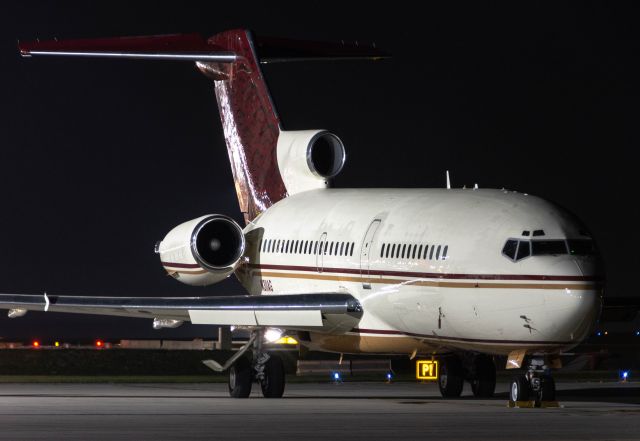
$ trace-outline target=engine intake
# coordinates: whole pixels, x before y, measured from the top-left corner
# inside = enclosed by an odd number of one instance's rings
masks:
[[[183,223],[172,229],[156,247],[163,266],[170,275],[182,282],[190,285],[205,286],[219,282],[233,273],[238,266],[245,250],[245,239],[241,227],[232,219],[226,216],[214,214],[205,216]]]
[[[345,148],[341,140],[334,134],[325,130],[306,130],[302,131],[281,131],[278,139],[277,150],[278,166],[289,195],[313,189],[327,188],[329,179],[336,176],[342,169],[346,160]]]
[[[203,219],[194,229],[191,239],[191,248],[194,259],[204,267],[213,271],[223,270],[234,265],[240,258],[244,252],[245,244],[244,236],[241,229],[237,223],[231,219],[225,216],[216,215]]]

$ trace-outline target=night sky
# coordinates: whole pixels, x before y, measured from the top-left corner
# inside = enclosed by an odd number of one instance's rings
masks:
[[[394,56],[389,61],[276,64],[262,68],[285,129],[327,128],[344,139],[348,161],[335,187],[442,187],[449,168],[453,186],[503,187],[541,196],[562,205],[579,216],[593,233],[604,255],[610,296],[638,295],[633,281],[640,262],[637,232],[640,220],[636,187],[640,186],[637,157],[640,96],[638,10],[607,3],[441,2],[424,4],[418,12],[411,2],[355,6],[324,2],[279,4],[209,1],[160,6],[155,2],[7,2],[0,5],[0,182],[4,195],[0,213],[0,292],[93,295],[183,296],[245,293],[234,278],[209,288],[186,287],[166,276],[152,247],[176,224],[209,213],[224,213],[241,221],[211,82],[198,72],[192,63],[85,59],[20,59],[16,46],[17,39],[81,38],[195,32],[210,35],[229,28],[248,27],[257,34],[311,40],[372,42]],[[209,336],[213,329],[189,326],[174,330],[152,331],[150,320],[31,313],[14,321],[0,316],[0,338],[35,338]]]

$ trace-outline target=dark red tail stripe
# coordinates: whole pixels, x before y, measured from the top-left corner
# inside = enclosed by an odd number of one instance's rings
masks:
[[[603,278],[596,276],[563,276],[541,275],[525,275],[503,274],[455,274],[390,271],[370,270],[368,274],[379,276],[391,276],[421,278],[440,279],[455,279],[492,280],[516,280],[561,281],[586,281],[601,282]],[[250,264],[251,267],[259,269],[283,270],[312,272],[317,272],[317,267],[264,264]],[[336,268],[324,267],[322,271],[326,273],[355,274],[361,274],[360,269],[344,268]]]
[[[519,340],[501,340],[481,339],[463,338],[432,335],[421,334],[405,332],[393,330],[379,330],[371,329],[353,328],[351,332],[384,335],[400,335],[433,340],[437,340],[479,343],[486,343],[493,344],[491,343],[504,344],[523,344],[566,345],[574,343],[575,342],[551,341],[541,341]]]

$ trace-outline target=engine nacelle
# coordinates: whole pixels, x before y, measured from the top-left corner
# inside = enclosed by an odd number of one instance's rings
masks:
[[[280,131],[277,146],[277,157],[279,170],[289,195],[313,189],[324,188],[328,187],[328,180],[337,175],[342,169],[346,158],[344,144],[337,136],[325,130],[307,130],[303,131]]]
[[[185,284],[199,286],[206,286],[219,282],[233,273],[238,266],[245,250],[245,238],[241,227],[232,219],[226,216],[216,214],[203,216],[181,224],[172,229],[161,242],[156,245],[156,251],[160,256],[161,262],[168,274]]]

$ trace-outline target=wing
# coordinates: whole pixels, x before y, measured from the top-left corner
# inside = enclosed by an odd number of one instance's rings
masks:
[[[311,329],[329,332],[344,332],[355,327],[362,315],[362,306],[353,296],[343,293],[313,293],[278,295],[198,297],[112,297],[0,294],[0,309],[9,309],[9,317],[20,317],[30,310],[51,312],[89,314],[189,321],[195,324],[283,327],[289,329]]]

